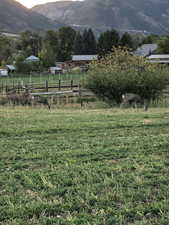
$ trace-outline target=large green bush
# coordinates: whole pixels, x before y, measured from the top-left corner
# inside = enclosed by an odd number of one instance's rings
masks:
[[[143,98],[148,100],[157,98],[161,93],[162,90],[168,85],[169,81],[169,74],[167,68],[161,65],[147,62],[145,58],[131,55],[127,50],[123,49],[113,49],[113,52],[100,60],[91,64],[89,69],[86,81],[86,87],[90,89],[99,97],[105,100],[110,101],[115,101],[116,103],[120,103],[122,94],[127,93],[132,93],[139,94]]]

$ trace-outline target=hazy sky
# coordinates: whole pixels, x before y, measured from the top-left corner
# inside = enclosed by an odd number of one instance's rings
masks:
[[[27,7],[30,8],[35,5],[40,4],[42,4],[48,2],[55,2],[59,0],[16,0],[21,3]]]

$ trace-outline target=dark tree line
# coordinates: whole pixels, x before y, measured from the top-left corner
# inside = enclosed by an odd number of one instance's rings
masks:
[[[31,55],[38,56],[41,60],[41,66],[46,67],[53,66],[56,61],[65,61],[70,60],[73,54],[78,55],[88,55],[99,54],[100,56],[104,56],[111,52],[113,45],[114,47],[121,46],[125,46],[129,48],[133,48],[133,39],[127,32],[120,37],[119,33],[114,29],[101,33],[97,39],[96,37],[91,29],[86,29],[82,32],[77,31],[70,27],[63,27],[56,31],[52,30],[47,31],[45,34],[41,34],[28,31],[21,33],[19,39],[13,39],[0,35],[0,51],[5,53],[0,55],[0,65],[4,61],[8,63],[15,61],[19,64],[25,58]]]

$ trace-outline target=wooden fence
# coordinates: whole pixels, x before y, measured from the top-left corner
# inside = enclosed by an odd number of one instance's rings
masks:
[[[6,85],[5,86],[2,82],[0,85],[0,95],[2,96],[12,92],[19,93],[26,92],[24,91],[29,90],[29,93],[33,96],[40,96],[44,95],[49,97],[51,100],[56,99],[58,104],[60,104],[65,101],[66,103],[75,102],[78,98],[78,102],[83,106],[84,98],[88,101],[89,98],[95,98],[95,95],[90,91],[82,88],[81,84],[77,81],[71,80],[61,81],[63,80],[58,80],[58,82],[53,83],[49,83],[47,80],[43,83],[31,83],[25,84],[21,83]]]
[[[23,91],[27,88],[28,89],[32,91],[30,92],[38,92],[36,91],[43,92],[49,92],[50,90],[55,91],[67,90],[71,90],[79,88],[80,83],[76,82],[73,80],[66,81],[58,80],[58,82],[52,83],[46,80],[44,83],[31,83],[25,84],[21,82],[9,84],[8,85],[3,83],[0,84],[0,91],[1,95],[3,93],[5,94],[11,91],[19,92],[18,93]]]

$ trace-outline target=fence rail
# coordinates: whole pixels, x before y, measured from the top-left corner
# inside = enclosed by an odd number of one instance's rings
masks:
[[[52,89],[53,90],[59,90],[59,91],[64,89],[65,90],[71,90],[79,88],[80,83],[76,81],[72,80],[62,81],[63,80],[58,80],[58,82],[52,83],[46,80],[44,83],[31,83],[25,84],[20,82],[16,84],[14,83],[9,85],[9,84],[7,85],[3,83],[0,84],[0,93],[2,93],[6,94],[7,92],[14,91],[19,92],[17,93],[24,91],[26,89],[28,89],[32,91],[36,90],[47,92]]]

